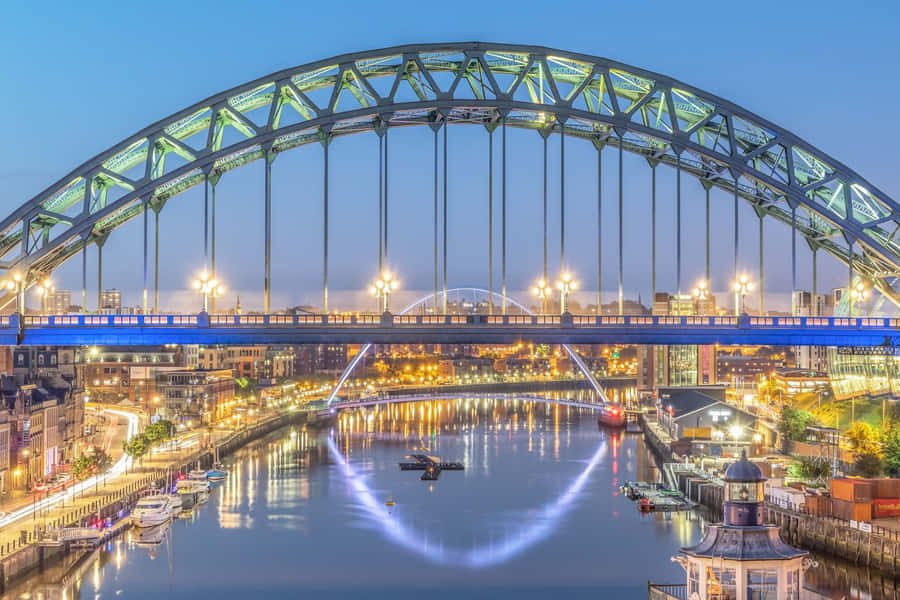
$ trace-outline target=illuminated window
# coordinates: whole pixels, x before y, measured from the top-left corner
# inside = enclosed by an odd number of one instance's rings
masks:
[[[706,596],[707,600],[737,600],[737,590],[735,569],[723,569],[712,567],[707,567],[706,587]]]

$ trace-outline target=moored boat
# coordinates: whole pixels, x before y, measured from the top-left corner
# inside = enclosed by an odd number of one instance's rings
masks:
[[[609,404],[600,408],[598,415],[598,424],[602,426],[611,427],[624,427],[626,423],[626,415],[624,410],[621,406]]]
[[[176,506],[180,507],[170,495],[162,494],[152,494],[139,500],[131,515],[131,524],[140,528],[157,526],[167,521],[176,509]]]
[[[207,479],[210,481],[220,481],[224,480],[227,476],[227,472],[221,463],[214,463],[213,468],[207,471]]]

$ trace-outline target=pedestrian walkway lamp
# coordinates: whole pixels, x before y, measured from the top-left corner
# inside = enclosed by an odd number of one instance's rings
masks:
[[[708,282],[701,280],[693,290],[693,296],[700,304],[700,315],[705,315],[705,303],[709,296]]]
[[[47,314],[48,310],[48,301],[49,295],[55,290],[52,280],[48,277],[37,286],[37,292],[41,300],[41,314]]]
[[[209,301],[210,297],[216,297],[220,296],[224,293],[225,287],[215,279],[209,277],[208,273],[204,271],[197,280],[193,282],[194,289],[200,292],[202,299],[202,312],[206,313],[209,309]]]
[[[370,293],[378,299],[380,312],[385,313],[389,312],[389,298],[392,291],[396,290],[399,284],[397,280],[388,272],[383,272],[370,289]]]
[[[850,291],[851,300],[850,305],[850,316],[853,317],[853,304],[856,302],[859,316],[863,314],[862,305],[869,296],[869,292],[861,280]]]
[[[566,314],[568,311],[568,297],[570,293],[576,289],[577,285],[576,283],[570,274],[565,273],[557,283],[557,287],[560,292],[561,305],[560,309],[562,314]]]
[[[533,289],[533,294],[539,298],[541,302],[541,313],[546,314],[546,300],[549,296],[551,292],[551,288],[545,280],[541,279]]]
[[[750,293],[753,289],[753,284],[746,275],[741,275],[734,283],[733,288],[735,295],[735,315],[738,316],[745,312],[745,308],[744,303],[746,295]]]

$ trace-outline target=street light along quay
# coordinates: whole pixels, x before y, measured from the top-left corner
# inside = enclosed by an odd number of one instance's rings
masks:
[[[380,276],[370,288],[370,292],[378,299],[380,312],[385,313],[389,312],[389,298],[392,291],[396,290],[399,284],[397,280],[393,278],[392,274],[385,271]]]
[[[209,298],[212,297],[214,298],[220,296],[224,293],[225,287],[215,279],[211,279],[205,270],[196,281],[193,282],[193,287],[201,293],[202,299],[202,312],[208,312],[209,306]]]
[[[735,315],[738,316],[746,311],[744,304],[746,295],[750,293],[753,289],[753,284],[749,279],[747,275],[742,275],[734,282],[733,289],[735,293]]]
[[[3,285],[8,289],[15,292],[17,311],[20,317],[24,316],[25,309],[24,302],[25,280],[21,273],[17,272],[13,274],[11,279],[5,281]]]
[[[564,314],[568,312],[568,295],[577,288],[577,284],[569,273],[562,274],[561,280],[557,282],[557,287],[560,291],[561,303],[561,313]]]
[[[546,300],[550,293],[551,289],[549,285],[545,280],[542,279],[541,278],[533,289],[533,294],[539,298],[541,302],[541,312],[546,314]]]

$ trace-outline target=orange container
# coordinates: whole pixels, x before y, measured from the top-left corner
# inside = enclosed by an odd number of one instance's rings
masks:
[[[879,518],[896,517],[900,516],[900,498],[884,499],[880,498],[873,501],[873,514],[874,518]]]
[[[871,521],[872,515],[872,502],[866,502],[854,503],[839,499],[832,498],[832,515],[848,521],[852,520],[857,521]]]
[[[831,481],[831,494],[833,498],[853,503],[866,502],[870,502],[873,498],[873,491],[874,485],[870,482],[865,480],[848,478],[833,478]]]
[[[858,521],[867,522],[871,521],[873,512],[873,506],[872,502],[861,502],[853,504],[853,520]]]

